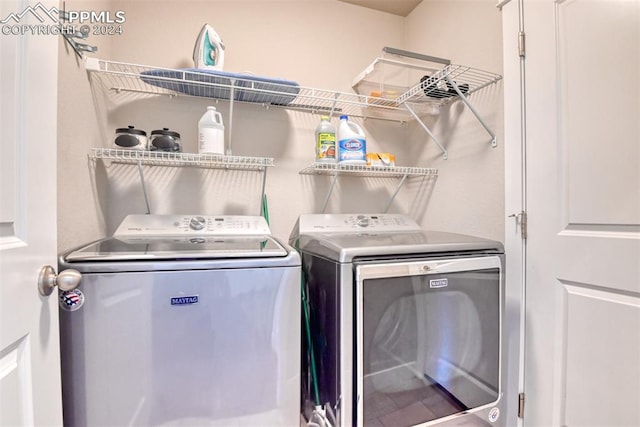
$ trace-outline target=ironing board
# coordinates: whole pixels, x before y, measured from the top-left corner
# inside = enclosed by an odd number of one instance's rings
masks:
[[[289,80],[257,76],[245,73],[236,73],[195,68],[186,68],[182,69],[155,69],[142,72],[140,77],[145,83],[193,96],[221,99],[231,99],[231,88],[235,85],[234,100],[248,102],[277,105],[287,105],[295,99],[300,90],[299,83]]]

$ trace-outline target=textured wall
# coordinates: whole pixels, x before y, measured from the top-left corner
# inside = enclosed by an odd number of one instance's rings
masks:
[[[88,42],[100,46],[96,58],[165,67],[192,67],[191,55],[197,34],[205,22],[212,24],[226,44],[225,70],[294,80],[305,86],[351,93],[351,80],[378,56],[385,45],[449,58],[459,63],[501,73],[500,15],[491,1],[425,1],[406,18],[335,1],[325,0],[287,1],[138,1],[86,2],[67,0],[66,9],[97,9],[122,10],[127,14],[122,36],[92,36]],[[196,152],[197,122],[211,100],[202,99],[147,97],[131,94],[106,101],[101,92],[94,103],[85,73],[72,54],[62,49],[60,64],[59,164],[59,247],[60,251],[111,233],[126,214],[146,211],[136,167],[89,162],[86,157],[91,147],[109,147],[115,128],[132,124],[148,131],[168,127],[181,133],[184,151]],[[394,152],[399,166],[439,167],[439,179],[412,179],[401,189],[390,211],[408,213],[427,228],[459,231],[503,240],[503,149],[489,149],[488,136],[462,104],[458,103],[424,120],[449,148],[449,160],[445,160],[420,126],[414,122],[402,123],[370,119],[358,121],[367,133],[368,151]],[[268,170],[266,190],[273,233],[286,239],[299,213],[319,212],[330,184],[329,177],[297,174],[314,159],[314,130],[320,115],[236,103],[233,114],[232,154],[273,157],[276,166]],[[256,174],[208,170],[144,167],[153,213],[258,214],[261,177]],[[329,201],[327,212],[379,212],[385,208],[399,181],[392,179],[344,177],[339,180]],[[500,138],[502,126],[502,86],[496,86],[471,97]],[[215,104],[222,113],[228,134],[231,122],[227,102]]]

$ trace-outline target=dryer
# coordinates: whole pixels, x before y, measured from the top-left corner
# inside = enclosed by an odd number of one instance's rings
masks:
[[[424,231],[411,219],[402,215],[321,214],[300,216],[291,236],[290,243],[298,249],[302,257],[307,324],[303,328],[303,334],[308,333],[308,340],[303,339],[302,412],[306,419],[313,419],[313,408],[323,407],[331,424],[335,426],[502,426],[504,379],[503,375],[504,261],[503,246],[499,242],[458,234]]]
[[[167,426],[172,425],[189,426],[289,426],[299,424],[300,378],[300,258],[297,252],[272,236],[264,218],[248,216],[131,215],[126,218],[112,237],[85,245],[59,257],[60,269],[75,268],[83,275],[78,289],[59,293],[64,422],[68,426]]]

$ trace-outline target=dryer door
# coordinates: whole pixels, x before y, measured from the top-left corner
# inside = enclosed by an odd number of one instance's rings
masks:
[[[356,319],[357,425],[414,425],[441,419],[444,423],[454,415],[471,416],[493,422],[500,416],[497,406],[501,391],[500,379],[503,305],[503,290],[501,260],[497,255],[480,257],[440,259],[356,265]]]

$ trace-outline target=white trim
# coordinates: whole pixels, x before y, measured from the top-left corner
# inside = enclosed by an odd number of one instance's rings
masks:
[[[503,7],[504,6],[512,1],[513,0],[501,0],[496,4],[496,8],[502,9]]]

